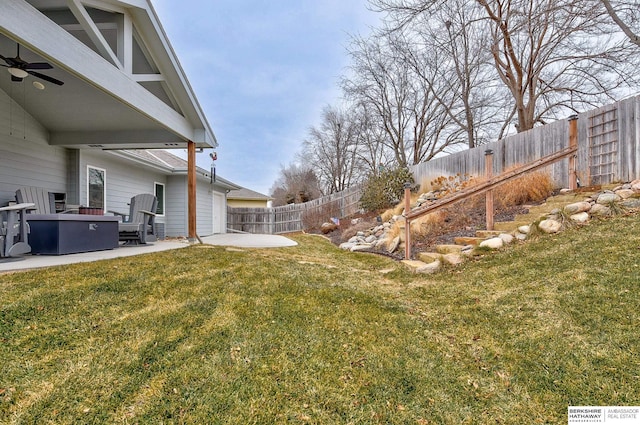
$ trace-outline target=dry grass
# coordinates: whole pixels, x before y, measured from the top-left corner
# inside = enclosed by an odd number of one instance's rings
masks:
[[[535,203],[543,201],[551,195],[554,189],[553,182],[550,175],[542,171],[539,171],[526,174],[516,179],[510,181],[498,187],[494,191],[494,204],[496,208],[507,208],[512,206],[521,205],[528,203]],[[485,200],[485,196],[481,195],[470,198],[472,207],[483,207]]]

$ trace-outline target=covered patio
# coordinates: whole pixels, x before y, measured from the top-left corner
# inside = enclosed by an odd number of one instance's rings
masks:
[[[0,70],[0,207],[13,200],[16,188],[23,185],[39,186],[48,183],[51,175],[73,203],[79,204],[81,191],[79,187],[80,161],[74,152],[99,152],[127,149],[187,149],[188,153],[188,237],[191,242],[196,239],[196,151],[217,147],[217,141],[149,0],[14,0],[3,4],[0,16],[0,63],[8,72]],[[53,158],[60,166],[52,172],[49,163]]]

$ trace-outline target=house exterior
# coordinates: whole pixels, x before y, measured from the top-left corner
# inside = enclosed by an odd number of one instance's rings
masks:
[[[158,220],[165,224],[166,235],[209,234],[224,230],[224,222],[214,222],[214,207],[234,185],[211,185],[205,172],[195,167],[195,151],[216,148],[217,141],[174,53],[149,0],[14,0],[0,4],[0,64],[7,66],[0,69],[0,206],[13,200],[18,186],[37,186],[59,194],[65,204],[92,206],[110,210],[126,211],[129,200],[134,194],[164,191],[164,214]],[[186,149],[190,154],[179,168],[148,160],[138,149]]]
[[[123,167],[128,168],[134,164],[138,173],[135,180],[136,193],[154,193],[158,199],[158,208],[156,220],[166,237],[187,236],[187,170],[188,166],[187,161],[164,150],[126,150],[104,152],[100,159],[105,162],[106,166],[115,171],[117,176],[126,176],[121,186],[127,191],[131,191],[131,183]],[[213,234],[226,233],[227,225],[226,205],[228,193],[241,187],[217,175],[213,180],[209,171],[197,167],[197,235],[204,236]],[[117,193],[115,188],[110,193]]]
[[[235,208],[266,208],[270,206],[269,203],[273,198],[258,192],[242,187],[240,189],[232,190],[227,194],[227,206]]]

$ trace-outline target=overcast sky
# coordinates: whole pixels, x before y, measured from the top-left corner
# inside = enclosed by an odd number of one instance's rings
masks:
[[[370,26],[375,26],[379,16],[368,10],[366,0],[152,0],[153,5],[214,132],[219,144],[216,166],[218,175],[247,188],[268,194],[282,167],[292,162],[311,126],[318,125],[323,106],[339,103],[338,79],[349,63],[346,49],[351,35],[368,35]],[[208,170],[210,162],[207,152],[197,156],[198,165]]]

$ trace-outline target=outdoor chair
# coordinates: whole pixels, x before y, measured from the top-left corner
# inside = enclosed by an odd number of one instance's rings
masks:
[[[56,214],[55,199],[54,194],[43,188],[37,187],[21,187],[16,192],[16,199],[18,203],[33,203],[34,207],[29,209],[27,212],[31,214]],[[78,212],[77,208],[60,212],[62,213],[67,213]]]
[[[0,208],[0,257],[13,257],[31,252],[31,248],[27,241],[28,226],[24,218],[25,211],[29,208],[35,207],[33,203],[22,203]]]
[[[114,211],[108,211],[116,215],[122,217],[122,221],[118,223],[119,239],[127,244],[145,244],[149,242],[153,242],[157,240],[155,225],[157,199],[154,195],[148,194],[140,194],[131,198],[129,215]]]

